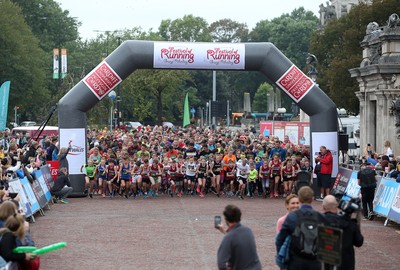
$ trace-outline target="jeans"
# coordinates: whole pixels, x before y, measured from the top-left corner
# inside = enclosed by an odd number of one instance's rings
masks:
[[[56,192],[52,192],[53,195],[57,198],[63,199],[67,198],[67,197],[73,190],[73,188],[71,187],[66,186],[61,189],[61,190]]]

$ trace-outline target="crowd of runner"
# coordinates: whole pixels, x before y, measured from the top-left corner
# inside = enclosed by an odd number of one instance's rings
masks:
[[[160,127],[152,128],[148,127],[138,130],[129,131],[119,130],[113,131],[101,130],[94,130],[88,131],[89,150],[88,155],[88,164],[83,164],[81,170],[86,175],[85,194],[92,198],[94,194],[99,194],[105,197],[113,197],[119,195],[127,198],[141,196],[145,199],[149,196],[156,197],[160,194],[167,194],[172,197],[187,195],[192,196],[197,195],[203,198],[207,194],[213,194],[217,196],[236,196],[241,199],[245,197],[261,196],[273,198],[280,196],[285,197],[293,191],[297,173],[301,170],[312,172],[308,147],[295,145],[285,136],[283,142],[276,137],[270,136],[256,135],[249,129],[225,130],[217,130],[194,128],[185,129]]]

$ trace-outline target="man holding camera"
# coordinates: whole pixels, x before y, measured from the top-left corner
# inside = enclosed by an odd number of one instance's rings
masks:
[[[374,196],[376,185],[376,174],[375,170],[371,168],[371,167],[364,163],[361,168],[357,175],[358,184],[361,188],[362,202],[364,220],[372,220],[374,216],[373,213],[373,204]]]
[[[215,227],[225,234],[225,235],[219,247],[217,257],[218,269],[229,269],[258,270],[262,268],[257,253],[255,239],[251,229],[245,226],[241,225],[240,221],[241,219],[241,212],[239,208],[233,205],[227,205],[223,213],[228,228],[226,230],[224,227],[219,221],[215,220]]]
[[[342,229],[342,239],[341,260],[341,264],[338,268],[338,270],[351,270],[355,269],[355,259],[354,246],[361,247],[363,243],[364,238],[360,231],[359,225],[356,219],[351,219],[351,217],[348,213],[343,215],[338,215],[338,203],[335,197],[331,195],[327,195],[323,200],[322,205],[324,212],[325,212],[326,224],[330,226],[335,227]],[[359,214],[360,210],[356,213]]]

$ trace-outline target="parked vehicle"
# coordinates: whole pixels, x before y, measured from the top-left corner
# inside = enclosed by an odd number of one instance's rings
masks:
[[[128,130],[133,129],[137,129],[135,130],[139,129],[140,126],[140,129],[144,127],[143,126],[140,122],[136,122],[128,121],[129,122],[125,122],[124,124]]]
[[[36,126],[37,124],[36,122],[32,121],[24,121],[22,122],[21,122],[19,126],[21,127],[32,126]]]
[[[17,133],[23,134],[27,134],[31,136],[31,138],[36,139],[37,135],[38,137],[39,135],[38,140],[42,139],[45,134],[48,136],[58,136],[59,130],[58,132],[58,127],[54,126],[46,126],[43,130],[39,137],[40,129],[39,131],[40,126],[21,126],[19,127],[13,128],[11,132],[11,136],[14,138]]]

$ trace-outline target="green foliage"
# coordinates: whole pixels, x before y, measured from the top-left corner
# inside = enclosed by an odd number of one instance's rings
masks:
[[[262,83],[257,90],[254,97],[253,105],[252,107],[254,112],[267,112],[268,110],[268,98],[269,98],[268,94],[273,91],[273,87],[267,83]]]
[[[246,24],[239,23],[230,19],[222,19],[212,23],[209,28],[210,33],[213,41],[218,42],[246,42],[248,39],[249,32],[248,28]]]
[[[205,19],[191,15],[185,15],[184,17],[179,19],[173,20],[168,19],[161,22],[159,29],[159,33],[163,40],[174,41],[204,42],[211,41],[211,37],[208,28],[208,24]]]
[[[370,22],[376,21],[380,25],[386,24],[387,19],[395,10],[399,10],[399,4],[398,0],[386,0],[384,1],[373,1],[372,5],[360,4],[353,7],[347,16],[345,16],[338,20],[330,21],[323,30],[315,32],[311,40],[310,51],[317,56],[319,62],[318,69],[319,73],[318,82],[320,86],[332,99],[338,107],[342,107],[355,114],[359,113],[359,103],[354,93],[359,91],[359,86],[355,79],[350,77],[348,70],[359,66],[362,59],[362,49],[359,43],[364,39],[366,27]]]
[[[40,49],[38,39],[34,36],[25,22],[20,8],[9,0],[0,1],[0,27],[1,31],[0,40],[0,84],[7,80],[11,81],[9,104],[9,119],[11,119],[12,111],[14,106],[20,105],[23,119],[37,119],[46,109],[46,102],[49,97],[49,93],[45,86],[45,74],[46,70],[44,62],[45,56],[44,52]]]

